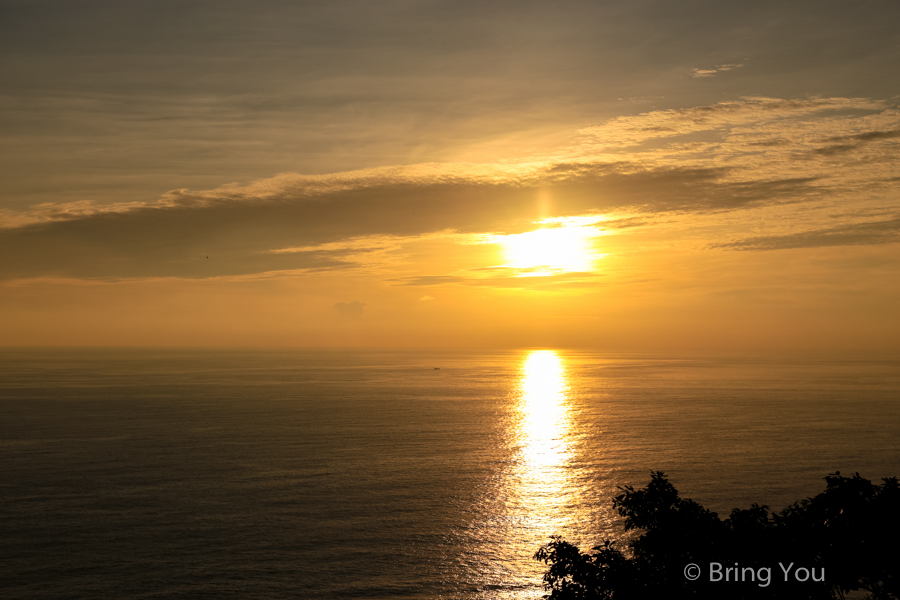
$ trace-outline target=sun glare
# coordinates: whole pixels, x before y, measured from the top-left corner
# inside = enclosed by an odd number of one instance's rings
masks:
[[[504,266],[525,271],[521,276],[535,276],[550,275],[562,272],[584,272],[592,270],[596,257],[592,248],[592,239],[602,234],[594,227],[556,227],[538,229],[533,231],[515,235],[497,236],[497,241],[503,245],[507,262]]]

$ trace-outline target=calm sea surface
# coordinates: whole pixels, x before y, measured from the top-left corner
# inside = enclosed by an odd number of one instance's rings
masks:
[[[777,508],[824,490],[823,476],[836,470],[875,479],[900,474],[900,361],[803,361],[619,356],[553,351],[478,354],[309,351],[7,350],[0,353],[0,598],[49,598],[313,598],[540,598],[541,566],[530,557],[554,533],[586,546],[620,533],[611,501],[622,485],[645,486],[651,470],[664,470],[681,493],[722,514],[756,501]]]

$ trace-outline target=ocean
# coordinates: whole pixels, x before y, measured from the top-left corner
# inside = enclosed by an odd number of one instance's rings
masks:
[[[501,352],[386,352],[321,350],[7,349],[0,352],[0,566],[0,597],[13,599],[290,598],[528,599],[541,597],[542,566],[531,557],[551,535],[562,535],[586,549],[608,537],[622,538],[621,522],[610,504],[621,486],[644,486],[653,471],[664,471],[682,495],[724,515],[755,502],[777,509],[824,490],[824,476],[835,471],[874,479],[900,475],[900,361],[614,355],[550,349]]]

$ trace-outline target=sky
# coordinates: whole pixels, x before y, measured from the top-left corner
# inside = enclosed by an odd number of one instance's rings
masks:
[[[557,347],[616,352],[790,352],[897,353],[900,349],[900,91],[900,2],[845,2],[495,1],[188,1],[0,0],[0,346]]]

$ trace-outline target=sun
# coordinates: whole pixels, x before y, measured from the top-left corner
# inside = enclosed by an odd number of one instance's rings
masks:
[[[594,227],[563,226],[539,229],[521,234],[496,236],[495,240],[503,246],[506,259],[505,267],[526,271],[519,276],[535,276],[550,275],[563,272],[586,272],[592,270],[594,261],[598,258],[592,249],[592,239],[602,234]]]

